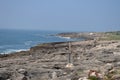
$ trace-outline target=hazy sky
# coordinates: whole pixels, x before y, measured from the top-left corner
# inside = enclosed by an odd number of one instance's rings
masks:
[[[26,29],[45,30],[55,30],[74,31],[105,31],[120,30],[120,0],[0,0],[0,29],[22,29]]]

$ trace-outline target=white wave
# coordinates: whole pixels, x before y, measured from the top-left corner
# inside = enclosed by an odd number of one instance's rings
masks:
[[[71,37],[67,37],[57,36],[57,37],[65,39],[71,39]]]
[[[7,50],[1,53],[0,54],[8,54],[16,52],[26,51],[30,49],[7,49]]]

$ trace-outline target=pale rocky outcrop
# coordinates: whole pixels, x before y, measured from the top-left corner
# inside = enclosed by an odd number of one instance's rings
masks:
[[[69,65],[73,67],[71,68],[69,68],[65,66],[69,63],[68,58],[69,60],[68,55],[69,52],[68,47],[69,47],[67,42],[63,42],[51,43],[43,44],[33,47],[28,51],[24,51],[7,55],[2,55],[0,59],[0,80],[79,80],[86,77],[87,80],[88,76],[88,71],[91,70],[95,70],[99,71],[102,75],[105,74],[112,69],[119,69],[120,61],[120,57],[119,52],[120,54],[120,49],[119,44],[120,46],[120,41],[97,41],[92,40],[88,41],[81,41],[71,42],[72,56],[71,60],[73,65]],[[114,78],[118,78],[120,76],[117,76],[118,74],[112,77]]]

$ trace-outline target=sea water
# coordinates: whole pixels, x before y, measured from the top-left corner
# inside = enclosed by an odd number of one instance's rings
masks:
[[[25,30],[0,30],[0,54],[7,54],[9,53],[23,51],[28,50],[31,48],[29,47],[35,46],[42,43],[57,42],[71,41],[74,39],[66,38],[59,37],[57,36],[52,36],[61,32],[55,31],[41,31]]]

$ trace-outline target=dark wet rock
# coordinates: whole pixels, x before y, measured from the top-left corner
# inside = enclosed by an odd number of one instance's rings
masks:
[[[120,45],[117,45],[117,48],[120,48]]]

